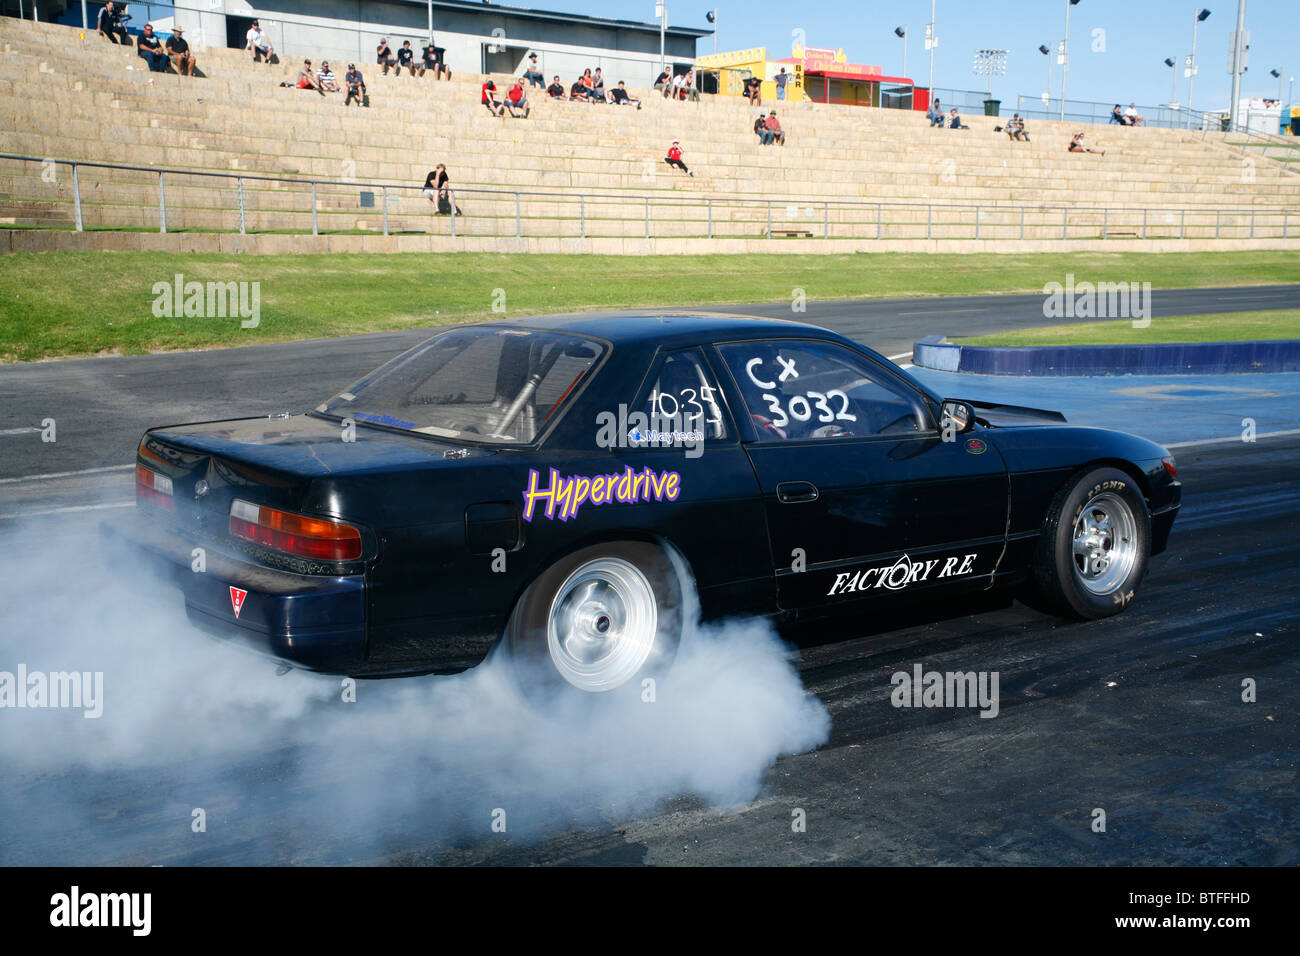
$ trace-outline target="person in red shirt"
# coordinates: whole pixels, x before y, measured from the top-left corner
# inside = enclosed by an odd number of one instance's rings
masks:
[[[489,79],[481,86],[481,103],[494,115],[499,117],[504,115],[504,106],[495,98],[495,85],[493,81]]]
[[[691,172],[682,160],[682,154],[678,140],[674,140],[668,151],[665,161],[671,167],[677,167],[683,170],[689,176],[693,176],[693,172]]]
[[[772,110],[766,120],[766,129],[772,133],[774,142],[780,145],[784,145],[785,141],[785,132],[782,130],[775,110]]]
[[[508,92],[504,106],[510,110],[512,117],[520,118],[519,110],[523,110],[523,119],[528,117],[530,109],[524,90],[524,80],[517,80]]]

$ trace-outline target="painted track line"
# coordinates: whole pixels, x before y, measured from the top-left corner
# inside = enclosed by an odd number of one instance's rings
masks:
[[[122,471],[134,469],[135,464],[109,466],[72,471],[24,476],[0,479],[0,484],[9,484],[34,481],[51,480],[63,478]]]
[[[1243,442],[1241,436],[1231,436],[1178,442],[1163,445],[1168,449],[1235,442],[1249,443]],[[1255,436],[1256,440],[1265,438],[1284,437],[1300,435],[1300,429],[1290,429],[1264,433],[1259,433]]]
[[[133,499],[129,501],[108,503],[93,505],[75,506],[24,512],[4,513],[0,514],[0,520],[26,518],[59,514],[102,510],[117,509],[135,506],[137,502]]]

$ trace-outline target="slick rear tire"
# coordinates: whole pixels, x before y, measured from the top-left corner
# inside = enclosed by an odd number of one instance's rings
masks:
[[[1149,511],[1140,488],[1129,475],[1112,467],[1091,468],[1067,482],[1055,497],[1044,520],[1034,562],[1034,581],[1039,596],[1056,612],[1085,619],[1098,619],[1121,612],[1132,600],[1147,571],[1151,538]]]
[[[567,556],[543,572],[524,592],[507,626],[506,641],[517,678],[529,694],[547,696],[562,692],[598,695],[638,686],[647,677],[661,678],[671,665],[680,642],[682,627],[682,592],[677,573],[663,548],[651,543],[628,541],[590,546]]]

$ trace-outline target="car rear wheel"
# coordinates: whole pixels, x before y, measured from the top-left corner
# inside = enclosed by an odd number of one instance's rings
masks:
[[[509,649],[518,675],[529,690],[560,690],[566,687],[593,694],[605,693],[664,672],[671,663],[681,637],[681,589],[675,570],[661,547],[643,542],[617,542],[583,549],[554,564],[533,582],[518,603],[508,628]]]
[[[1090,620],[1116,614],[1130,603],[1147,570],[1151,539],[1149,514],[1143,494],[1131,477],[1115,468],[1096,468],[1084,473],[1063,488],[1054,501],[1045,520],[1035,560],[1034,573],[1039,594],[1058,611]]]

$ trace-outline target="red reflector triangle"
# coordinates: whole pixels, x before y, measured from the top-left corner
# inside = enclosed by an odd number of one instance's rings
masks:
[[[243,604],[248,591],[231,586],[229,588],[232,607],[235,618],[239,617]]]

